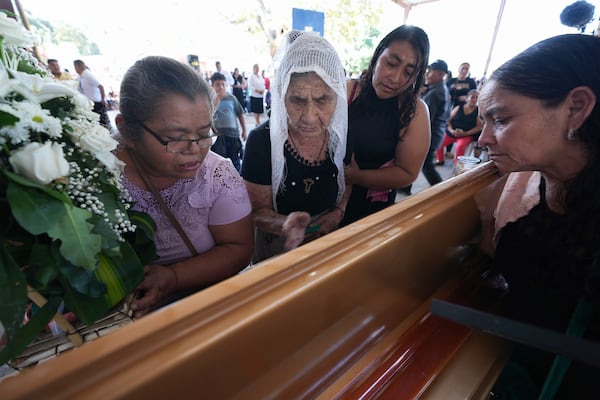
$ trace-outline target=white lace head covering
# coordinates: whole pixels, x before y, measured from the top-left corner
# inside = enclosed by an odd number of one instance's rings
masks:
[[[285,95],[288,89],[292,74],[297,73],[315,72],[337,95],[336,106],[328,128],[329,136],[328,150],[331,158],[338,169],[338,202],[344,191],[344,168],[343,161],[346,150],[347,127],[348,123],[346,96],[346,84],[345,71],[337,53],[329,42],[314,32],[291,31],[284,40],[275,57],[275,62],[279,64],[272,87],[272,103],[270,122],[270,133],[271,147],[273,206],[277,211],[276,200],[277,193],[284,189],[286,170],[284,154],[284,145],[288,137],[288,116],[285,104]]]

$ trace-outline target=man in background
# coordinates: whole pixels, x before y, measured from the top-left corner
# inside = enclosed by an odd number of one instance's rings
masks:
[[[445,77],[448,73],[447,63],[442,60],[436,60],[429,66],[425,76],[425,82],[427,89],[423,98],[429,109],[431,133],[431,138],[430,147],[424,162],[422,169],[423,174],[431,186],[435,185],[443,180],[435,168],[435,153],[441,144],[443,140],[451,110],[451,100],[449,91],[444,81]]]
[[[108,129],[111,130],[111,124],[107,112],[107,105],[104,87],[99,82],[82,60],[74,60],[74,67],[79,77],[79,81],[78,90],[91,100],[94,104],[93,111],[100,115],[100,123]]]
[[[65,70],[63,71],[60,66],[57,60],[55,59],[48,59],[47,63],[49,71],[51,72],[55,79],[60,80],[73,80],[73,78],[70,73]]]

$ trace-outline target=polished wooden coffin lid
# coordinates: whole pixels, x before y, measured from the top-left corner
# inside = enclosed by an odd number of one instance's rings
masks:
[[[115,399],[184,397],[217,399],[314,398],[484,398],[504,361],[509,347],[503,341],[430,315],[428,311],[431,297],[474,299],[479,271],[485,268],[485,259],[475,255],[466,262],[457,256],[474,237],[479,229],[479,216],[472,196],[499,177],[496,170],[488,163],[404,200],[385,210],[278,257],[266,261],[249,270],[169,306],[69,352],[0,382],[1,397],[12,399],[56,398]]]

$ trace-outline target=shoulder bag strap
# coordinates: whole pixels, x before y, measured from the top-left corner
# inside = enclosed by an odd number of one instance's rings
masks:
[[[174,215],[158,191],[140,166],[135,154],[128,149],[128,153],[134,164],[138,173],[155,197],[162,209],[168,217],[180,236],[183,240],[193,256],[197,256],[198,252]]]

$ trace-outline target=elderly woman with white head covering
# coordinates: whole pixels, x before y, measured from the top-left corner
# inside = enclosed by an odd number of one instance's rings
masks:
[[[273,84],[271,119],[253,130],[248,138],[242,167],[242,171],[252,204],[257,237],[254,261],[258,261],[294,248],[302,243],[335,230],[343,218],[350,189],[344,182],[344,159],[346,158],[347,110],[344,68],[334,48],[324,39],[315,34],[293,31],[287,37],[279,52],[281,59]]]

